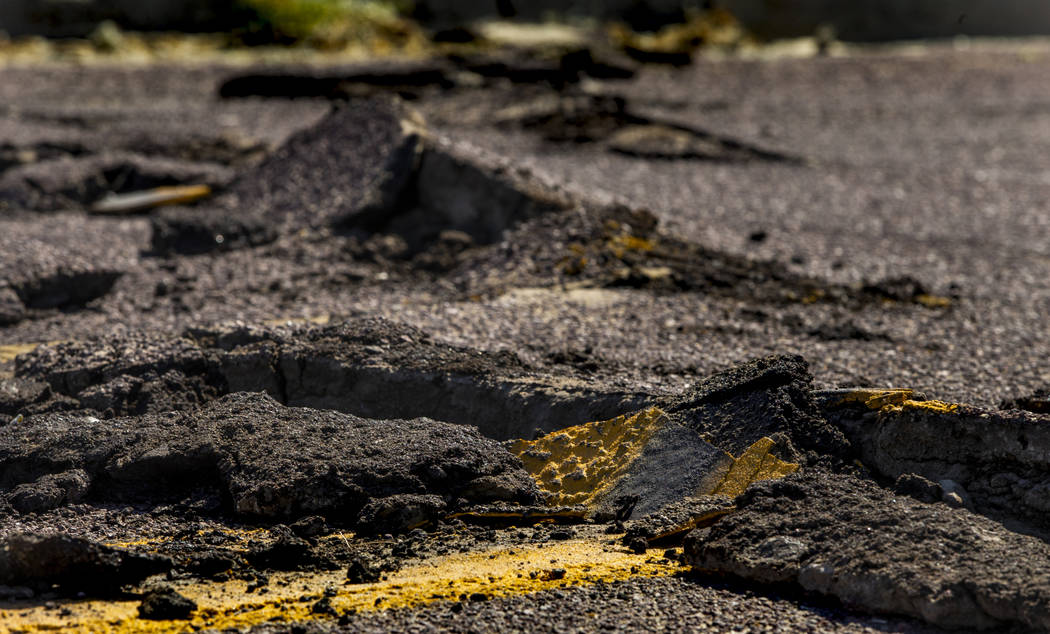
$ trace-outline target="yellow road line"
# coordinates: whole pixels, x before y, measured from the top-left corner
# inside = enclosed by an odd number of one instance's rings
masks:
[[[886,412],[893,412],[905,410],[919,410],[945,414],[957,412],[962,405],[938,400],[913,400],[914,391],[906,388],[893,388],[891,389],[864,389],[856,390],[846,395],[840,400],[838,404],[861,403],[870,409]]]
[[[747,487],[754,482],[773,479],[779,479],[798,471],[800,465],[780,460],[770,452],[776,445],[775,441],[765,436],[754,443],[738,457],[734,459],[729,471],[721,483],[712,493],[727,496],[732,498],[742,494]]]
[[[0,363],[6,363],[14,360],[19,355],[31,352],[43,344],[39,343],[24,343],[0,345]]]
[[[604,544],[601,540],[593,538],[547,544],[491,549],[474,553],[445,556],[389,575],[386,580],[369,584],[346,585],[343,571],[316,573],[274,573],[265,593],[247,591],[246,581],[210,582],[176,585],[176,590],[198,603],[198,610],[190,621],[148,621],[137,618],[138,601],[60,601],[58,610],[40,606],[0,610],[0,630],[33,632],[54,631],[89,633],[104,632],[184,632],[204,628],[244,628],[269,621],[298,622],[334,617],[312,612],[313,605],[330,589],[329,603],[337,613],[412,608],[439,601],[458,601],[479,593],[491,598],[521,595],[558,588],[672,575],[681,569],[677,563],[661,558],[662,549],[655,549],[646,554],[634,554],[621,547]]]

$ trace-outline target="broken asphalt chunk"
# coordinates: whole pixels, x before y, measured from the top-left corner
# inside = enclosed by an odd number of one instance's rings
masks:
[[[939,504],[925,504],[904,496],[896,496],[872,483],[849,476],[812,472],[756,484],[736,500],[737,511],[719,520],[709,530],[686,538],[686,560],[699,570],[727,573],[755,582],[787,584],[809,592],[833,596],[850,607],[869,612],[912,616],[944,628],[1003,629],[1013,627],[1050,631],[1050,547],[1037,538],[1011,532],[999,524],[968,511]]]
[[[257,167],[244,174],[210,204],[192,208],[169,208],[153,215],[153,246],[156,251],[197,252],[265,244],[282,234],[309,228],[353,228],[399,234],[413,251],[449,232],[462,232],[472,241],[483,245],[500,240],[504,230],[527,219],[550,212],[568,209],[573,205],[571,197],[514,168],[507,162],[466,144],[447,141],[427,133],[421,117],[401,101],[386,98],[354,101],[334,109],[325,119],[295,135]]]
[[[120,336],[82,342],[42,346],[17,359],[15,371],[20,391],[0,403],[10,412],[68,410],[71,398],[79,408],[95,410],[99,416],[156,413],[192,407],[234,391],[264,392],[289,405],[337,410],[373,419],[426,417],[478,427],[484,435],[498,439],[528,437],[581,421],[608,418],[620,412],[637,410],[651,401],[651,396],[565,379],[553,381],[529,377],[526,366],[513,353],[491,353],[443,344],[415,329],[376,318],[315,327],[252,328],[237,324],[191,330],[181,337],[149,336]],[[40,394],[38,383],[46,383],[54,393]]]
[[[702,434],[717,446],[737,456],[766,436],[776,441],[782,458],[795,462],[794,450],[808,452],[808,459],[815,460],[820,456],[829,456],[841,462],[851,454],[850,444],[839,430],[826,421],[810,395],[812,378],[806,361],[799,355],[774,355],[750,361],[705,378],[670,405],[667,411],[672,417]]]
[[[171,413],[102,421],[96,418],[61,415],[38,416],[0,428],[0,490],[8,498],[27,482],[42,489],[48,478],[79,468],[92,483],[86,497],[95,500],[164,499],[178,496],[195,487],[219,489],[235,514],[272,519],[293,519],[314,514],[345,522],[357,521],[360,513],[365,524],[391,525],[379,506],[381,498],[409,494],[436,497],[433,503],[414,505],[412,517],[424,522],[438,517],[449,503],[488,503],[500,501],[528,504],[537,501],[541,493],[515,457],[492,440],[482,437],[475,428],[427,420],[368,420],[336,412],[284,407],[262,393],[239,393],[221,398],[192,413]],[[22,441],[30,433],[37,440],[30,446]]]
[[[49,535],[26,534],[16,533],[0,538],[0,584],[50,588],[54,584],[66,592],[85,592],[91,595],[109,594],[118,591],[121,586],[135,584],[149,576],[167,571],[173,565],[167,558],[151,555],[136,554],[109,547],[87,540],[63,534]]]
[[[138,614],[139,618],[151,620],[188,620],[197,609],[196,603],[170,588],[152,590],[144,596],[138,608]]]
[[[527,471],[534,477],[552,505],[582,505],[598,517],[609,519],[630,513],[639,518],[695,496],[713,494],[733,498],[756,480],[782,477],[797,470],[799,465],[784,462],[768,453],[775,443],[765,437],[737,458],[702,439],[694,430],[670,418],[660,409],[652,408],[632,415],[565,428],[532,441],[520,440],[506,443],[511,452],[520,457]],[[619,512],[628,498],[631,505],[627,513]]]
[[[1044,528],[1050,525],[1046,519],[1050,506],[1050,418],[1021,410],[985,410],[966,405],[928,399],[907,389],[857,389],[816,393],[826,418],[843,431],[865,465],[881,477],[894,480],[906,474],[915,474],[939,485],[955,504],[972,503],[974,510],[995,518],[1022,522]]]
[[[584,505],[610,517],[615,514],[616,500],[627,495],[639,496],[634,513],[645,514],[675,500],[716,489],[730,469],[733,458],[700,438],[695,431],[673,421],[661,410],[653,408],[632,415],[570,427],[550,433],[534,441],[518,440],[507,444],[510,451],[520,457],[526,469],[550,496],[549,502],[554,505]]]
[[[376,222],[385,218],[395,206],[414,172],[422,149],[423,124],[419,116],[395,99],[360,100],[337,108],[318,123],[295,134],[264,161],[235,180],[224,194],[205,206],[167,209],[153,218],[153,248],[158,251],[193,252],[258,244],[273,240],[280,232],[310,227]]]

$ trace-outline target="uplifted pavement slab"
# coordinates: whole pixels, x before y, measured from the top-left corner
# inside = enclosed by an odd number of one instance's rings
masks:
[[[195,252],[272,242],[281,232],[355,221],[364,222],[395,207],[418,162],[422,143],[422,121],[408,109],[393,99],[364,100],[336,109],[321,121],[293,135],[259,165],[238,176],[226,194],[206,206],[195,208],[171,208],[156,215],[153,221],[153,247],[159,251]]]
[[[533,441],[519,440],[508,443],[508,449],[521,458],[526,469],[551,496],[551,503],[559,505],[585,505],[612,517],[625,505],[636,513],[648,513],[684,496],[714,491],[725,477],[732,463],[732,457],[703,440],[696,432],[681,424],[673,422],[657,407],[628,416],[578,425],[555,431]]]
[[[380,523],[385,518],[381,499],[397,495],[397,505],[416,504],[420,524],[434,519],[449,507],[468,502],[535,502],[540,494],[529,474],[522,470],[517,459],[473,428],[424,419],[373,421],[331,411],[284,407],[264,394],[240,393],[222,398],[196,411],[107,420],[74,415],[48,415],[25,418],[0,428],[0,482],[9,503],[33,503],[22,510],[44,510],[68,501],[176,498],[200,487],[219,491],[234,513],[274,519],[322,515],[345,522]],[[45,494],[58,489],[53,478],[65,474],[70,484],[56,500]]]
[[[844,432],[858,452],[861,460],[879,476],[890,480],[916,475],[938,484],[945,492],[959,495],[959,502],[992,517],[1045,529],[1049,526],[1045,515],[1050,508],[1050,416],[1019,410],[991,410],[927,399],[907,389],[886,390],[839,390],[817,393],[827,419]]]
[[[689,498],[710,494],[734,497],[755,480],[781,477],[798,469],[798,465],[784,462],[768,454],[773,441],[764,437],[738,459],[703,439],[695,430],[672,419],[659,408],[651,408],[629,416],[577,425],[552,432],[535,440],[517,440],[505,444],[520,459],[553,505],[584,505],[595,517],[624,519],[649,515]]]
[[[812,378],[806,360],[797,355],[772,355],[744,363],[706,378],[675,400],[668,410],[671,415],[705,435],[712,443],[738,456],[754,443],[767,436],[777,441],[786,458],[795,457],[789,452],[798,451],[800,456],[811,462],[823,459],[841,463],[851,454],[850,444],[839,430],[825,420],[810,395]]]
[[[1012,532],[986,518],[942,504],[927,504],[881,489],[874,482],[812,470],[780,480],[757,483],[736,499],[737,511],[704,530],[696,531],[686,539],[686,558],[696,569],[729,574],[764,584],[779,584],[837,598],[848,606],[870,612],[913,616],[943,628],[1001,629],[1013,626],[1042,631],[1050,630],[1050,548],[1044,541]]]
[[[199,208],[171,208],[155,215],[153,221],[153,247],[160,252],[194,252],[264,244],[279,236],[307,228],[327,228],[393,232],[403,236],[414,250],[436,239],[442,231],[461,231],[480,243],[497,242],[505,229],[525,219],[571,207],[571,199],[514,168],[510,161],[482,152],[475,147],[429,134],[419,113],[395,98],[358,99],[335,107],[327,117],[294,135],[259,165],[242,173],[222,196]]]
[[[0,404],[12,416],[24,411],[47,411],[52,396],[58,409],[69,409],[69,397],[98,416],[157,413],[204,403],[223,394],[240,391],[265,392],[285,404],[343,411],[368,418],[410,418],[421,416],[479,427],[485,435],[499,439],[517,438],[636,410],[652,400],[648,394],[535,373],[516,356],[510,352],[491,353],[445,344],[416,329],[380,319],[364,319],[323,326],[251,326],[240,324],[190,329],[181,336],[122,336],[42,346],[16,360],[15,377],[20,382]],[[40,392],[46,384],[51,395]]]

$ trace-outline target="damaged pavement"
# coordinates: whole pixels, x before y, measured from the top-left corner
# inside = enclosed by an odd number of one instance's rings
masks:
[[[803,182],[832,198],[881,158],[868,146],[845,160],[827,139],[754,129],[749,108],[776,108],[777,100],[746,105],[730,82],[719,88],[732,105],[705,94],[698,122],[667,85],[664,103],[650,94],[670,73],[576,57],[537,66],[472,62],[272,75],[234,69],[179,69],[194,87],[169,96],[228,123],[211,129],[180,114],[115,121],[67,103],[10,110],[0,126],[3,274],[0,311],[0,626],[13,631],[234,629],[252,632],[511,627],[631,630],[643,605],[664,616],[693,605],[697,626],[847,631],[1050,630],[1050,463],[1045,369],[1029,357],[1044,350],[1039,293],[981,277],[1008,255],[958,258],[967,237],[928,236],[930,267],[918,266],[893,243],[860,249],[870,228],[831,218],[825,239],[856,250],[855,260],[812,238],[821,228],[769,217],[783,195],[814,203]],[[100,214],[99,201],[181,185],[202,195]],[[935,71],[936,63],[875,57],[834,62],[833,72]],[[720,183],[753,211],[716,209],[708,184]],[[736,62],[740,72],[766,73],[774,61]],[[678,192],[664,185],[687,173],[704,177]],[[804,65],[782,60],[780,72],[809,79]],[[1042,261],[1034,246],[1009,256]],[[872,211],[896,204],[876,191]],[[726,69],[711,61],[699,68],[715,77]],[[1004,72],[1003,82],[1022,81],[1024,69]]]

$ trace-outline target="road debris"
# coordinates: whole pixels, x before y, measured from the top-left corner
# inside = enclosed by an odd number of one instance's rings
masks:
[[[132,213],[160,206],[182,204],[194,202],[210,196],[212,192],[211,188],[206,185],[183,185],[157,188],[138,192],[129,192],[118,194],[108,194],[93,204],[90,209],[91,213],[102,214],[121,214]]]

